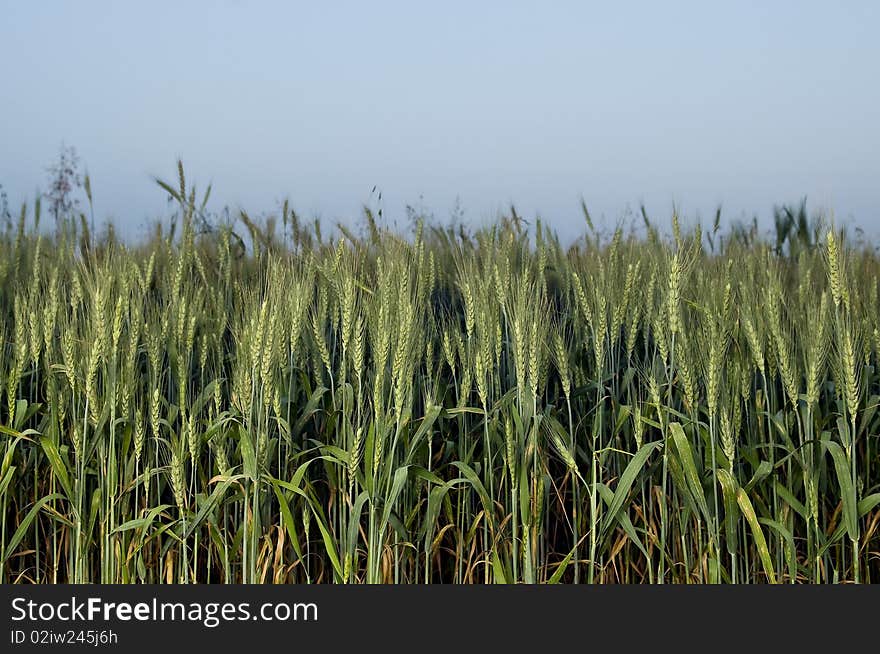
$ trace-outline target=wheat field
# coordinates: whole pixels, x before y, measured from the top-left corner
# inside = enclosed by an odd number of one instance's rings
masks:
[[[368,211],[362,236],[342,228],[329,237],[285,207],[275,219],[256,221],[244,214],[208,229],[198,220],[205,203],[186,183],[182,167],[174,184],[161,183],[179,207],[176,228],[158,226],[152,237],[136,244],[92,232],[84,215],[63,216],[52,229],[38,228],[40,206],[25,207],[0,233],[0,582],[13,583],[868,583],[880,580],[880,458],[878,452],[880,385],[880,256],[824,221],[774,239],[753,229],[683,228],[675,215],[668,234],[645,216],[643,228],[599,236],[585,210],[584,236],[567,248],[541,223],[527,225],[515,214],[476,231],[420,223],[406,236],[382,227]]]

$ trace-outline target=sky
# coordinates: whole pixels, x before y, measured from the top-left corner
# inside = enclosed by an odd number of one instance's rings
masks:
[[[152,178],[175,178],[177,158],[200,189],[212,182],[211,209],[243,207],[253,214],[275,211],[286,196],[301,215],[352,224],[364,203],[383,208],[387,221],[404,225],[407,204],[446,222],[456,206],[471,223],[484,224],[513,203],[525,218],[541,217],[566,238],[583,230],[580,198],[606,226],[628,221],[643,203],[653,217],[668,223],[674,205],[688,218],[710,222],[719,203],[727,219],[758,215],[766,221],[774,204],[797,202],[804,196],[813,210],[833,211],[836,219],[880,235],[880,2],[562,2],[244,2],[73,2],[0,0],[0,180],[12,204],[34,197],[62,143],[75,147],[90,175],[98,219],[112,219],[122,231],[137,234],[147,220],[168,214],[165,197]]]

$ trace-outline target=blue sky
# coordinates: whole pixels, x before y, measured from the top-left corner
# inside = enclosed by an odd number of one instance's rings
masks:
[[[0,181],[14,203],[33,196],[62,141],[77,148],[92,177],[97,214],[131,230],[165,211],[165,201],[150,176],[174,177],[176,157],[182,157],[190,177],[202,186],[214,182],[213,207],[242,206],[254,213],[273,210],[286,195],[301,214],[349,222],[378,185],[387,217],[402,219],[406,203],[423,207],[444,220],[458,199],[467,219],[483,223],[513,201],[525,216],[541,215],[565,236],[581,230],[580,197],[610,225],[644,202],[651,213],[667,221],[674,202],[688,215],[708,218],[720,202],[728,216],[768,214],[773,204],[808,197],[811,207],[833,209],[837,217],[880,233],[880,38],[880,2],[441,2],[69,2],[0,0],[4,20],[0,33]]]

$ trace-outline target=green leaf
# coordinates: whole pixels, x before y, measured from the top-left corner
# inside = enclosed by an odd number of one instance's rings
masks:
[[[322,537],[328,556],[329,556],[338,580],[343,580],[344,576],[343,568],[340,562],[335,542],[327,526],[325,517],[319,507],[307,493],[298,487],[288,482],[269,477],[266,477],[276,490],[276,496],[283,499],[283,495],[278,493],[278,489],[281,488],[288,490],[304,498],[312,512]],[[291,514],[290,519],[292,524],[293,519]],[[288,515],[290,515],[289,506],[288,508]]]
[[[772,473],[773,467],[768,461],[761,461],[759,464],[757,469],[751,479],[744,487],[747,492],[766,478]]]
[[[859,501],[858,506],[859,516],[864,517],[877,506],[880,505],[880,493],[875,493],[866,497]],[[839,524],[832,535],[819,550],[817,555],[821,556],[834,544],[840,541],[846,532],[846,524]]]
[[[788,555],[787,562],[790,579],[796,579],[797,571],[797,552],[793,535],[787,528],[778,522],[767,518],[760,518],[759,522],[771,528],[781,535],[786,543],[786,548]]]
[[[632,458],[620,478],[607,511],[603,517],[601,530],[602,538],[606,535],[616,520],[629,494],[635,480],[645,465],[651,453],[661,445],[663,441],[656,441],[643,445]]]
[[[85,536],[88,537],[93,533],[95,525],[99,517],[102,513],[102,494],[100,488],[96,488],[92,494],[89,512],[89,517],[87,530],[85,532]]]
[[[240,439],[240,446],[244,475],[250,480],[255,482],[258,478],[258,464],[256,455],[250,435],[245,429],[240,427],[239,429]]]
[[[407,480],[408,474],[408,466],[402,466],[395,471],[393,478],[389,496],[385,499],[381,523],[380,526],[381,533],[384,533],[384,528],[388,525],[390,515],[394,505]]]
[[[324,515],[318,509],[310,499],[309,504],[315,517],[315,521],[321,533],[326,550],[339,580],[344,579],[344,572],[337,551],[335,543],[326,525]]]
[[[738,483],[726,469],[717,469],[716,474],[722,489],[725,518],[725,530],[727,551],[733,556],[737,553],[737,524],[739,520],[738,499],[737,497],[739,489]]]
[[[771,584],[776,584],[776,577],[772,561],[765,538],[752,505],[744,490],[741,487],[737,492],[737,502],[742,512],[750,526],[764,571],[768,578]]]
[[[16,467],[14,466],[10,466],[3,475],[0,479],[0,498],[4,495],[13,477]]]
[[[58,480],[68,498],[73,498],[67,467],[61,457],[61,455],[55,442],[47,436],[42,436],[39,440],[42,448],[49,462],[55,476]]]
[[[349,517],[349,522],[347,534],[347,543],[349,551],[353,553],[355,551],[360,520],[363,507],[369,499],[369,495],[366,491],[362,491],[357,497],[355,501]]]
[[[471,484],[475,489],[482,503],[486,519],[491,530],[493,527],[493,506],[486,490],[479,478],[472,468],[465,463],[460,461],[456,461],[451,464],[459,469],[463,475]]]
[[[880,504],[880,493],[874,493],[867,496],[858,502],[858,512],[860,517],[864,517],[871,511]]]
[[[547,584],[554,585],[559,583],[576,552],[577,547],[574,547],[558,565],[553,574],[547,582]]]
[[[426,514],[421,532],[425,535],[426,543],[432,543],[443,500],[449,491],[456,486],[461,484],[468,483],[465,478],[458,478],[433,487],[429,494]]]
[[[9,541],[3,549],[2,557],[0,555],[0,564],[5,564],[21,541],[40,510],[48,503],[57,499],[66,499],[59,493],[53,493],[38,500],[29,511],[21,522]]]
[[[214,506],[225,494],[229,486],[233,483],[248,476],[240,474],[223,478],[221,482],[214,490],[201,507],[192,522],[188,525],[183,537],[184,539],[189,538],[192,534],[199,526]]]
[[[169,508],[173,508],[173,505],[167,504],[162,504],[150,510],[148,514],[143,518],[128,521],[117,527],[110,534],[136,529],[140,530],[140,543],[144,544],[147,529],[155,520],[158,515]]]
[[[442,410],[441,406],[434,405],[429,408],[420,425],[412,439],[410,445],[406,460],[408,464],[412,459],[415,452],[421,441],[433,425],[440,414]]]
[[[791,491],[777,481],[774,485],[777,495],[783,499],[802,519],[807,520],[809,516],[807,510],[803,504],[795,498]]]
[[[842,447],[834,441],[827,441],[824,446],[832,456],[842,498],[844,519],[847,533],[851,541],[858,542],[859,538],[859,530],[856,493],[851,475],[850,464]]]
[[[629,516],[626,512],[620,512],[617,518],[624,532],[648,560],[650,555],[639,537],[633,524]],[[602,499],[606,504],[610,504],[615,494],[604,484],[598,483],[597,488]],[[605,537],[603,536],[603,543]]]
[[[314,413],[318,411],[320,402],[324,394],[328,389],[322,386],[318,386],[312,393],[303,411],[294,426],[294,433],[299,434],[302,430],[308,420]]]
[[[413,465],[410,468],[413,475],[415,477],[436,485],[441,485],[445,483],[443,479],[433,472],[422,467]]]
[[[695,462],[690,444],[680,424],[672,421],[669,426],[670,434],[676,455],[681,465],[687,489],[703,516],[707,524],[711,522],[711,518],[706,497]]]
[[[298,557],[303,558],[303,553],[299,541],[298,533],[295,521],[286,498],[282,492],[280,486],[276,484],[272,484],[273,491],[278,499],[282,521],[288,534],[289,539]]]
[[[496,548],[492,553],[493,580],[495,584],[509,584],[509,576],[501,560],[498,550]]]

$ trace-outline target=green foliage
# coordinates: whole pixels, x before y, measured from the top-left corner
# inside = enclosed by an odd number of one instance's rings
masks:
[[[234,223],[208,225],[204,214],[209,192],[198,196],[179,168],[177,181],[159,185],[179,206],[175,226],[136,246],[90,233],[86,217],[59,220],[52,234],[4,221],[0,245],[0,568],[3,582],[508,583],[639,583],[876,581],[880,574],[878,426],[880,321],[877,256],[808,221],[804,209],[778,211],[776,239],[762,239],[755,230],[686,230],[675,215],[669,240],[644,214],[648,238],[619,231],[603,239],[584,206],[588,235],[566,249],[540,221],[530,226],[516,213],[476,232],[417,223],[410,239],[394,233],[368,212],[366,236],[320,234],[285,205],[279,222],[242,215]]]

